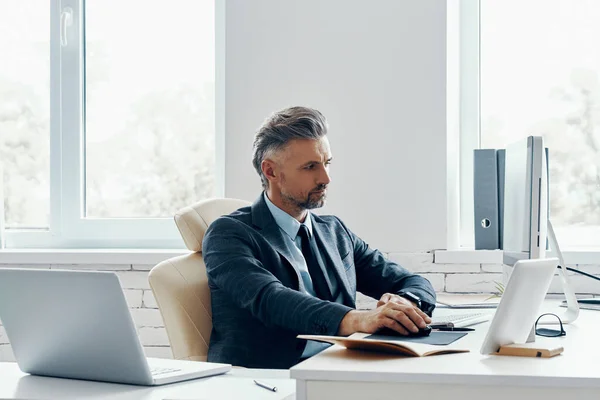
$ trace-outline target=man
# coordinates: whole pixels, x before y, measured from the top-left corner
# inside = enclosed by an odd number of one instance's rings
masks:
[[[288,368],[326,348],[326,344],[296,339],[297,334],[348,335],[357,332],[371,333],[383,328],[390,328],[404,335],[425,328],[435,304],[435,293],[430,282],[385,259],[381,252],[370,248],[335,216],[318,216],[308,211],[323,206],[330,181],[329,168],[332,159],[325,118],[318,110],[302,107],[292,107],[278,112],[267,119],[254,138],[253,164],[261,178],[264,191],[252,205],[218,219],[209,227],[203,242],[203,252],[211,292],[213,326],[207,360],[255,368]],[[359,311],[355,309],[356,291],[380,299],[375,310]]]

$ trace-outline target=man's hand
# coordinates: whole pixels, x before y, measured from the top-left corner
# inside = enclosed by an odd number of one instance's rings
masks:
[[[393,301],[389,301],[373,310],[367,311],[363,311],[353,310],[347,313],[341,322],[338,331],[338,335],[349,335],[356,332],[373,333],[382,328],[389,328],[403,335],[407,335],[411,332],[417,333],[420,328],[425,328],[427,324],[432,321],[429,317],[414,305],[406,300],[410,304],[403,304]]]
[[[395,302],[399,304],[411,305],[416,307],[417,305],[409,300],[396,294],[386,293],[380,298],[380,299],[377,304],[377,308],[391,301]]]

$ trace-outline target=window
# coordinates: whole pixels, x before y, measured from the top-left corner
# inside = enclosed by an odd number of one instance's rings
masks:
[[[464,139],[483,148],[503,148],[508,144],[529,135],[542,136],[549,151],[550,181],[550,216],[562,249],[600,248],[600,54],[597,50],[596,38],[600,36],[600,2],[589,0],[564,1],[560,0],[497,1],[493,0],[467,2],[468,13],[462,14],[464,24],[477,24],[480,32],[479,39],[465,38],[460,41],[467,52],[474,52],[479,62],[479,76],[461,76],[465,80],[475,81],[474,90],[462,97],[468,103],[478,102],[478,116],[465,118],[479,119],[480,129],[465,133]],[[463,232],[473,225],[471,208],[471,219],[462,218]],[[473,194],[465,189],[472,185],[472,180],[463,187],[462,195],[467,197]]]
[[[39,0],[30,2],[3,2],[0,6],[0,49],[9,62],[0,63],[0,149],[5,171],[5,213],[8,247],[105,247],[170,248],[183,246],[171,217],[180,207],[223,194],[223,181],[217,181],[219,146],[216,142],[215,118],[215,0],[174,0],[167,3],[138,0]]]
[[[7,228],[18,229],[49,229],[50,166],[49,153],[50,135],[50,38],[50,9],[45,0],[27,1],[28,2],[8,1],[0,3],[0,52],[3,60],[0,64],[0,162],[3,168],[4,194],[5,220]]]

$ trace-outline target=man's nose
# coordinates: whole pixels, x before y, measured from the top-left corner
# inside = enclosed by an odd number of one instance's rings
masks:
[[[324,185],[328,185],[331,181],[331,178],[327,167],[322,167],[321,172],[320,176],[319,174],[319,179],[318,184]]]

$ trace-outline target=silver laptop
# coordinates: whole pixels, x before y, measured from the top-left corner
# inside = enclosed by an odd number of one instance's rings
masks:
[[[18,269],[0,268],[0,318],[5,329],[19,367],[24,372],[36,375],[142,385],[159,385],[225,373],[232,368],[229,364],[146,358],[117,276],[111,272]]]

